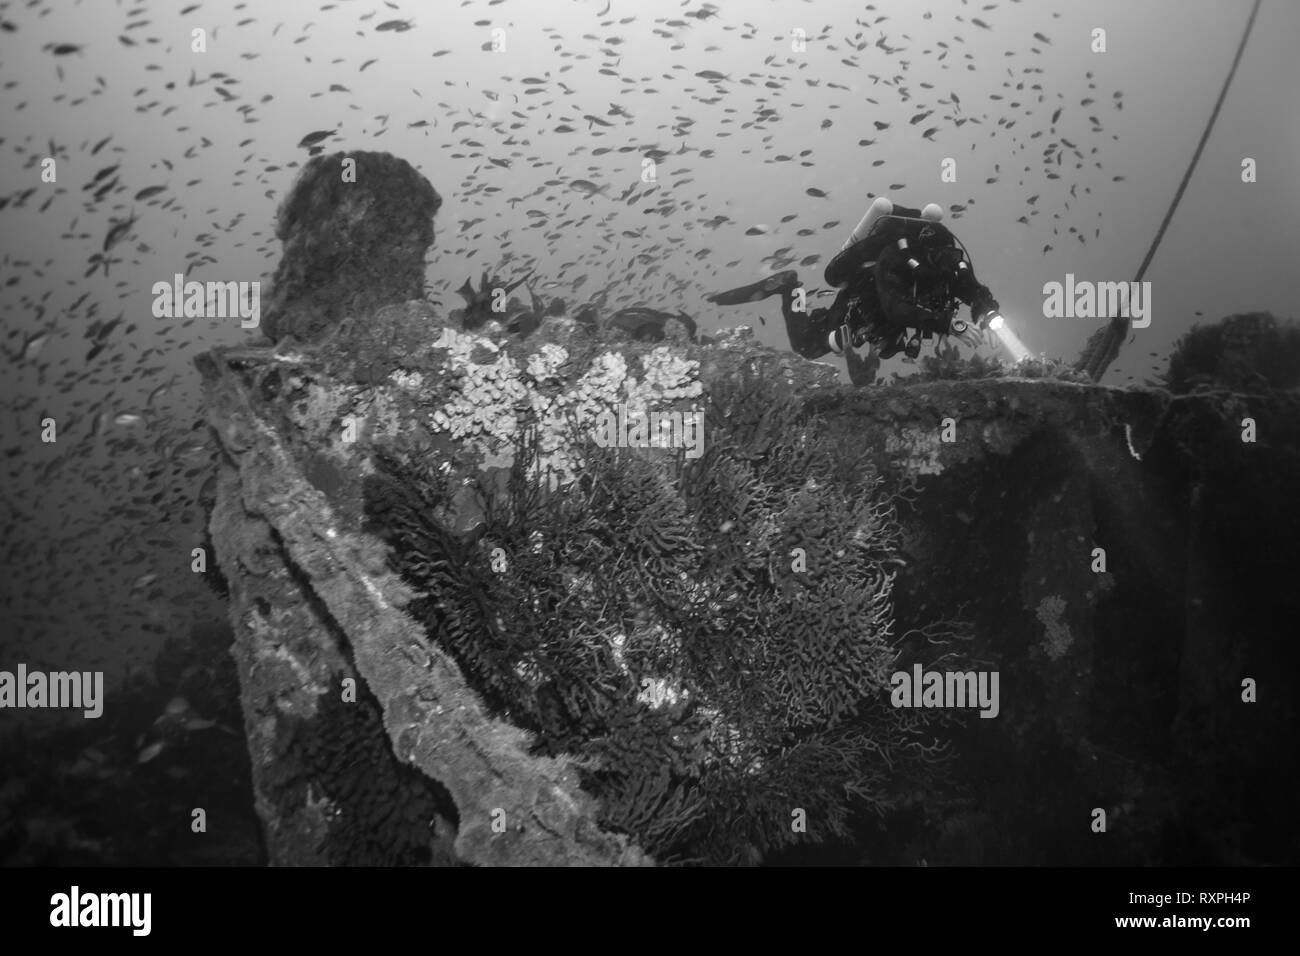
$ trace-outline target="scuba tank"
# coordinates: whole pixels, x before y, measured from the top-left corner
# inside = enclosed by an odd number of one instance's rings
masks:
[[[865,238],[870,232],[877,220],[884,216],[892,215],[894,208],[892,201],[881,195],[875,199],[862,218],[841,247],[841,252]]]
[[[901,225],[905,235],[915,236],[925,228],[937,225],[933,220],[922,218],[919,210],[894,205],[887,200],[882,203],[877,199],[851,235],[850,239],[863,231],[862,237],[848,243],[826,266],[824,277],[828,285],[839,287],[851,284],[873,266],[888,242],[881,230],[887,223]],[[892,211],[883,212],[887,208]]]

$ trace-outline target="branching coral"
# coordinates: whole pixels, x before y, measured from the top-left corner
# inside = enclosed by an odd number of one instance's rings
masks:
[[[532,480],[526,464],[537,455],[537,432],[520,431],[507,491],[487,494],[483,532],[471,542],[447,532],[433,517],[453,490],[437,469],[383,459],[367,490],[368,511],[391,545],[395,567],[420,596],[408,609],[456,659],[484,698],[514,724],[532,732],[542,753],[569,756],[584,772],[585,787],[601,799],[603,825],[626,832],[661,860],[748,863],[797,840],[841,836],[854,809],[885,807],[896,775],[923,771],[932,755],[922,743],[923,717],[889,707],[887,688],[895,657],[889,596],[899,530],[881,484],[862,460],[851,460],[793,400],[775,399],[767,382],[755,378],[713,387],[707,397],[708,448],[703,456],[644,458],[619,449],[585,448],[583,472],[560,494]],[[571,393],[570,409],[649,386],[662,394],[691,397],[693,368],[658,357],[647,362],[642,382],[630,387],[621,359],[602,357]],[[796,807],[813,821],[803,836],[789,826]]]

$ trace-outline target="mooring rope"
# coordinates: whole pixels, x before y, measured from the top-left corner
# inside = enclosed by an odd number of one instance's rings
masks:
[[[1137,273],[1135,282],[1141,281],[1159,246],[1190,181],[1211,133],[1243,55],[1249,37],[1263,0],[1254,0],[1253,6],[1231,65],[1211,114],[1187,169],[1175,193],[1174,197]],[[1087,370],[1094,381],[1099,380],[1113,360],[1118,356],[1120,345],[1128,335],[1130,319],[1126,316],[1117,316],[1111,319],[1111,326],[1105,340],[1099,342],[1096,354],[1089,357]]]
[[[1241,60],[1262,0],[1254,0],[1254,4],[1232,63],[1212,112],[1192,158],[1170,206],[1148,251],[1137,273],[1135,281],[1141,281],[1172,219],[1176,209],[1187,187],[1211,133]]]

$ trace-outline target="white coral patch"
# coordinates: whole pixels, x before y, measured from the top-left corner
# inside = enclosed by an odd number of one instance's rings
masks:
[[[886,440],[886,452],[895,458],[900,466],[912,473],[925,475],[940,474],[943,470],[939,455],[941,442],[937,431],[910,427],[904,427],[901,436],[889,435]]]
[[[537,663],[531,660],[517,662],[514,668],[516,676],[534,689],[540,687],[543,682],[543,674]]]
[[[626,386],[626,401],[629,415],[646,413],[649,406],[664,402],[671,402],[681,398],[693,398],[702,394],[703,388],[698,379],[699,362],[674,355],[668,347],[659,347],[643,358],[644,376],[639,383],[635,377],[628,378]]]
[[[425,383],[424,376],[418,372],[397,369],[390,373],[389,379],[398,388],[410,391],[417,391],[423,388]]]
[[[551,343],[547,343],[541,347],[540,351],[529,356],[527,364],[527,371],[534,380],[540,382],[556,378],[559,369],[569,358],[568,352],[562,347]]]
[[[1036,617],[1046,627],[1042,645],[1049,659],[1056,660],[1066,654],[1073,642],[1073,636],[1067,623],[1064,618],[1067,605],[1064,599],[1057,595],[1048,595],[1041,599],[1036,609]]]
[[[689,695],[685,689],[670,684],[667,679],[646,677],[641,679],[641,689],[637,696],[637,701],[653,709],[675,705]]]
[[[613,635],[610,640],[611,651],[615,664],[622,672],[627,673],[628,669],[625,658],[625,652],[627,640],[626,634],[620,632]]]
[[[486,455],[498,451],[500,445],[513,439],[517,429],[516,403],[528,397],[528,389],[520,380],[517,367],[508,354],[499,353],[495,362],[479,364],[469,360],[477,345],[490,346],[492,351],[498,351],[490,341],[459,334],[448,342],[459,381],[456,396],[432,416],[433,425],[440,430],[449,432],[452,438],[466,439],[468,444]]]
[[[444,431],[499,463],[510,464],[510,446],[518,431],[521,410],[527,407],[538,426],[537,447],[540,471],[553,489],[573,482],[584,463],[575,442],[584,442],[583,430],[590,429],[622,401],[630,410],[703,394],[698,377],[699,363],[676,356],[666,347],[657,348],[644,358],[645,373],[642,382],[628,376],[627,362],[620,353],[608,352],[598,356],[584,374],[558,395],[547,395],[534,386],[559,380],[559,370],[571,357],[563,347],[549,343],[528,357],[523,370],[489,339],[445,328],[434,346],[449,350],[448,366],[457,378],[455,396],[430,416],[434,429]],[[493,362],[478,365],[471,358],[485,350],[498,356]]]

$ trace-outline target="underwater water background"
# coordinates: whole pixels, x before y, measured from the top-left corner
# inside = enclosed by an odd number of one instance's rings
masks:
[[[427,273],[429,296],[449,309],[460,304],[453,289],[484,270],[511,281],[533,269],[541,292],[578,306],[603,289],[610,308],[639,303],[694,316],[703,332],[748,323],[766,345],[788,347],[775,302],[724,310],[702,297],[788,266],[812,286],[875,194],[909,205],[962,206],[948,220],[1029,351],[1074,358],[1099,321],[1042,317],[1043,283],[1075,276],[1104,282],[1132,279],[1199,140],[1251,6],[1246,0],[1099,0],[1095,2],[656,2],[617,0],[391,3],[209,3],[0,3],[0,263],[0,452],[0,667],[99,670],[110,684],[152,663],[162,645],[224,615],[222,605],[189,567],[203,516],[194,502],[207,479],[193,355],[255,337],[236,320],[153,319],[151,285],[183,272],[187,279],[267,282],[280,256],[273,215],[308,154],[299,142],[312,131],[334,130],[322,150],[386,150],[414,164],[443,196]],[[1253,309],[1294,316],[1293,269],[1300,243],[1300,111],[1294,41],[1300,34],[1300,4],[1267,0],[1213,135],[1149,273],[1155,310],[1149,329],[1137,329],[1103,382],[1136,384],[1160,372],[1176,339],[1195,323]],[[0,719],[0,737],[24,722],[50,726],[67,715],[8,710]],[[116,223],[135,220],[110,252],[121,260],[87,274]],[[1259,183],[1241,183],[1242,157],[1258,161]],[[41,443],[40,420],[59,421],[59,442]],[[58,183],[41,182],[40,160],[57,159]],[[958,182],[939,181],[943,158],[957,159]],[[191,52],[190,30],[207,29],[207,53]],[[1108,53],[1090,52],[1094,27],[1107,30]],[[640,181],[648,151],[657,156],[654,184]],[[791,50],[791,30],[806,31],[807,51]],[[506,52],[481,49],[503,28]]]

